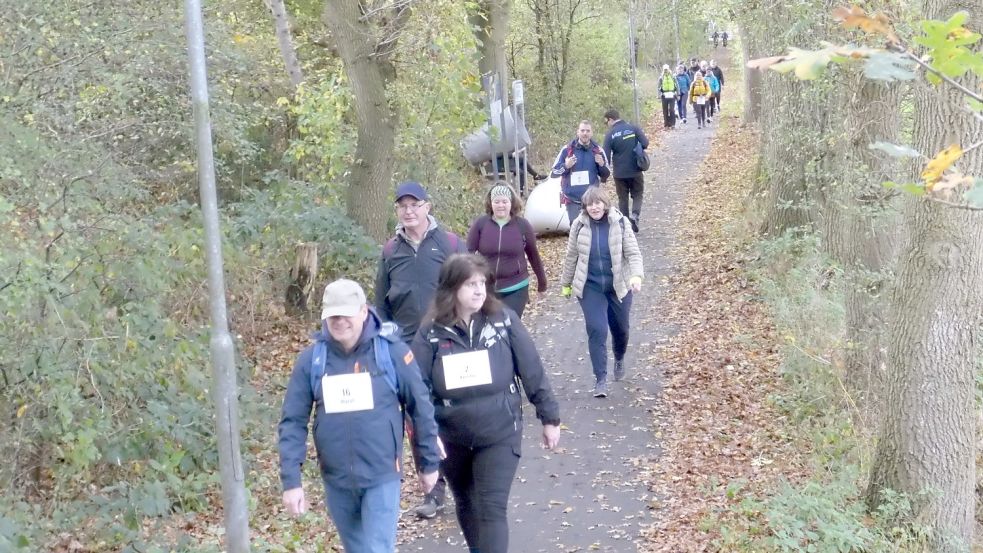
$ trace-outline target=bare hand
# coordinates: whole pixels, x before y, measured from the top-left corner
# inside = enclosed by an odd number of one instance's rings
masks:
[[[634,292],[639,292],[641,289],[642,280],[638,277],[632,277],[629,281],[630,288]]]
[[[577,159],[575,155],[569,155],[565,160],[565,167],[568,169],[572,168],[576,163]]]
[[[605,165],[604,157],[602,154],[598,153],[594,155],[594,159],[597,165],[601,167]]]
[[[421,473],[419,476],[419,482],[421,490],[424,494],[429,494],[434,487],[437,481],[438,477],[438,471],[434,471],[429,473]]]
[[[297,487],[283,492],[282,502],[288,513],[291,515],[297,516],[306,513],[307,509],[307,504],[302,487]]]
[[[545,424],[543,427],[543,444],[546,449],[553,450],[558,444],[560,436],[560,429],[558,425]]]

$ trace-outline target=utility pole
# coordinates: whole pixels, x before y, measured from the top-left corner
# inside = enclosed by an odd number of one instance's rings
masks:
[[[678,12],[678,4],[679,0],[673,0],[672,12],[675,30],[675,55],[677,64],[681,59],[681,36]]]
[[[629,0],[628,7],[628,22],[629,30],[628,34],[630,67],[632,72],[633,97],[634,115],[634,124],[640,124],[640,115],[637,80],[637,69],[634,14],[635,1]]]
[[[239,439],[238,397],[233,344],[228,327],[217,202],[204,44],[203,20],[200,0],[185,0],[185,10],[191,91],[195,121],[201,208],[204,220],[211,321],[211,336],[210,345],[214,384],[213,399],[215,405],[227,553],[249,553],[249,535],[247,501]]]

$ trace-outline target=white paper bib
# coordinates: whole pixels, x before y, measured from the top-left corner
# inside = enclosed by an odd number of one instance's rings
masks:
[[[586,186],[590,184],[590,175],[588,171],[576,171],[571,174],[571,186]]]
[[[663,97],[669,99],[674,98],[675,94],[674,92],[663,92]]]
[[[445,383],[446,389],[451,390],[481,385],[492,384],[492,379],[488,354],[488,350],[480,350],[442,357]]]
[[[696,102],[699,105],[704,105],[706,102],[707,98],[703,96],[699,96],[701,97],[697,97]]]
[[[325,412],[329,414],[369,410],[374,409],[374,403],[371,378],[370,373],[352,373],[330,376],[326,375],[322,377],[322,396]]]

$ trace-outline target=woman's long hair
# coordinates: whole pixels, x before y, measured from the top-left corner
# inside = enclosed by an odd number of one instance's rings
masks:
[[[433,304],[428,317],[432,319],[439,324],[449,326],[453,325],[456,319],[456,294],[468,279],[477,274],[483,275],[486,280],[486,298],[481,309],[481,313],[488,314],[501,311],[502,305],[495,295],[494,276],[486,260],[480,254],[454,254],[447,259],[442,266],[439,276],[438,284]]]

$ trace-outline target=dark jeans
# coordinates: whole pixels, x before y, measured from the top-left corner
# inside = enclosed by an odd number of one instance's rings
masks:
[[[714,100],[716,107],[717,111],[720,111],[721,101],[722,87],[721,90],[714,94]]]
[[[582,210],[582,205],[579,203],[572,203],[572,202],[565,205],[571,226],[576,219],[580,214]]]
[[[671,98],[666,98],[662,97],[662,108],[664,120],[664,125],[667,127],[671,127],[671,117],[674,112],[675,99]]]
[[[445,502],[446,492],[446,481],[443,472],[439,471],[437,480],[432,490],[428,495],[433,497],[441,505]],[[411,451],[414,463],[415,471],[418,473],[420,469],[419,451],[412,439],[411,441]],[[412,422],[408,415],[403,415],[408,427],[411,427]]]
[[[684,96],[680,96],[676,102],[676,107],[680,118],[685,120],[687,117],[687,110],[686,103],[687,105],[687,100]]]
[[[613,350],[615,360],[623,359],[627,349],[629,334],[629,317],[633,294],[629,291],[623,300],[618,301],[615,291],[603,292],[594,288],[590,284],[584,286],[583,297],[579,300],[584,314],[588,339],[588,345],[594,376],[597,381],[606,381],[607,369],[607,356],[606,345],[609,328],[611,333]]]
[[[693,106],[696,112],[697,120],[699,126],[705,125],[706,113],[706,104],[702,105],[694,103]]]
[[[449,442],[444,443],[448,457],[441,463],[454,496],[458,521],[469,547],[484,553],[508,553],[509,534],[507,512],[510,490],[520,458],[521,432],[506,440],[489,446],[473,448]]]
[[[624,179],[614,178],[615,182],[619,209],[623,214],[628,215],[637,221],[639,219],[644,195],[644,175],[640,174],[636,176]],[[631,198],[631,210],[629,213],[629,195]]]
[[[507,306],[516,312],[521,319],[524,309],[528,303],[529,295],[529,287],[528,285],[516,290],[505,293],[497,293],[500,300]]]

